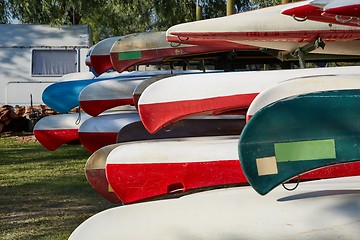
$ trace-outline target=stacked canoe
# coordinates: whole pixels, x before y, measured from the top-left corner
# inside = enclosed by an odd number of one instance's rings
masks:
[[[358,11],[351,11],[359,2],[322,1],[312,0],[261,9],[219,18],[179,24],[163,32],[137,33],[103,40],[89,50],[87,63],[92,73],[67,75],[44,90],[43,97],[45,103],[62,114],[44,118],[35,126],[34,135],[48,150],[54,150],[62,144],[77,140],[91,153],[85,165],[85,175],[90,185],[107,200],[119,206],[94,215],[74,230],[69,239],[171,239],[175,238],[218,239],[297,239],[321,239],[332,238],[359,239],[360,205],[360,147],[360,66],[251,71],[193,70],[137,70],[139,65],[172,64],[180,60],[221,58],[234,51],[240,56],[250,53],[265,62],[270,60],[264,56],[264,49],[270,50],[278,56],[302,52],[306,44],[314,44],[314,49],[305,58],[326,60],[351,59],[360,56],[360,32]],[[78,113],[69,114],[70,109],[80,108]]]

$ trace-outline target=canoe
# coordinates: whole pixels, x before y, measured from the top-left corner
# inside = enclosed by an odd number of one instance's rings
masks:
[[[297,175],[311,170],[342,163],[356,162],[354,166],[347,170],[360,175],[360,152],[358,146],[360,139],[359,109],[360,105],[360,89],[339,90],[310,93],[291,97],[278,101],[263,108],[255,114],[246,125],[240,137],[239,146],[239,159],[249,182],[256,191],[263,195],[267,193],[283,182]],[[335,174],[340,173],[336,170]]]
[[[257,112],[264,107],[279,100],[294,96],[315,92],[328,91],[333,90],[360,89],[360,75],[353,75],[351,74],[347,75],[327,75],[311,77],[292,79],[282,82],[276,84],[264,90],[257,95],[251,104],[246,114],[246,119],[247,121]]]
[[[171,58],[179,58],[190,57],[196,55],[230,51],[234,50],[233,46],[220,47],[214,46],[203,46],[183,44],[172,44],[166,41],[166,31],[161,31],[159,32],[146,32],[127,35],[115,42],[110,51],[112,64],[117,72],[121,72],[129,68],[137,65],[153,63],[163,63],[171,60]],[[237,50],[249,50],[258,51],[259,48],[248,46],[242,46],[238,45]]]
[[[303,2],[291,7],[283,9],[281,13],[285,15],[292,16],[295,20],[300,21],[304,21],[309,20],[316,21],[333,24],[341,24],[351,26],[355,26],[355,27],[359,26],[357,18],[350,19],[348,16],[344,18],[332,13],[329,11],[324,11],[324,7],[331,1],[321,1],[322,2],[316,1],[303,1]],[[340,1],[343,3],[345,1]]]
[[[134,89],[133,94],[133,101],[136,108],[138,107],[138,101],[143,91],[150,85],[155,82],[166,78],[171,77],[178,75],[191,74],[198,74],[209,73],[224,72],[220,70],[212,70],[200,71],[196,70],[182,71],[183,72],[176,70],[178,71],[173,71],[173,74],[168,74],[152,77],[143,81]]]
[[[121,128],[128,124],[136,121],[140,121],[140,119],[137,111],[114,111],[109,113],[105,113],[97,117],[91,117],[82,123],[78,130],[78,134],[81,143],[91,154],[102,147],[112,144],[115,144],[117,141],[117,135]]]
[[[270,239],[274,240],[297,239],[345,239],[354,240],[359,238],[360,205],[358,204],[360,196],[359,186],[360,177],[343,178],[317,181],[302,183],[299,188],[291,192],[278,188],[266,197],[259,196],[248,186],[207,191],[189,195],[176,199],[172,199],[121,206],[105,210],[89,218],[79,225],[70,235],[69,240],[116,239],[152,239],[156,240],[171,239],[204,239],[208,240],[225,239]]]
[[[92,116],[97,116],[101,113],[109,109],[120,106],[127,105],[134,105],[133,93],[139,84],[146,80],[156,78],[163,78],[163,76],[173,76],[176,74],[190,74],[201,73],[201,71],[195,70],[184,71],[180,70],[174,70],[166,74],[161,74],[158,76],[147,78],[119,79],[113,79],[95,82],[83,88],[79,95],[79,104],[83,111],[87,113]]]
[[[114,68],[113,67],[110,57],[110,50],[113,44],[117,41],[123,37],[117,36],[113,37],[107,38],[101,41],[94,45],[92,50],[90,53],[90,55],[91,69],[95,76],[98,76],[105,72],[110,70]]]
[[[359,67],[336,67],[334,68],[320,68],[289,70],[282,70],[239,72],[213,73],[192,75],[177,76],[166,78],[156,82],[147,87],[143,92],[138,103],[138,110],[142,121],[147,130],[151,133],[153,133],[172,122],[194,115],[207,115],[212,114],[216,115],[228,111],[240,109],[247,109],[252,101],[259,92],[274,84],[291,78],[322,75],[326,74],[359,73]]]
[[[358,0],[349,0],[345,1],[335,0],[324,6],[324,12],[336,15],[354,17],[360,17],[360,1]]]
[[[105,167],[106,159],[108,155],[112,150],[118,146],[118,144],[112,144],[103,147],[95,151],[87,160],[85,166],[85,175],[88,182],[93,188],[97,192],[103,197],[110,202],[116,204],[121,204],[120,200],[115,194],[110,187],[107,180],[106,176]]]
[[[126,80],[120,79],[116,79],[114,80],[107,80],[93,83],[87,86],[80,92],[79,97],[79,103],[82,110],[88,114],[95,117],[101,113],[105,111],[118,106],[127,105],[134,105],[133,98],[133,92],[137,85],[141,83],[145,79],[130,79]]]
[[[158,196],[167,197],[173,193],[183,192],[195,189],[213,186],[248,183],[241,169],[237,154],[238,135],[233,136],[198,137],[190,138],[153,140],[130,142],[121,145],[111,151],[106,160],[106,174],[108,182],[115,193],[123,203],[130,203]]]
[[[304,4],[296,2],[235,14],[228,16],[186,23],[181,24],[170,27],[167,31],[167,41],[174,42],[180,42],[188,44],[194,44],[191,42],[195,39],[200,46],[202,38],[205,45],[212,41],[227,40],[232,42],[264,48],[291,52],[319,38],[325,42],[326,48],[317,48],[311,53],[326,54],[351,55],[359,55],[360,51],[359,47],[360,28],[351,26],[347,26],[336,24],[331,24],[313,21],[300,22],[280,13],[285,9]]]
[[[106,174],[108,182],[115,193],[124,204],[147,200],[173,197],[177,193],[182,194],[194,191],[198,191],[211,187],[222,187],[230,185],[242,185],[247,184],[247,180],[244,176],[237,154],[238,136],[220,136],[194,137],[165,139],[130,142],[122,144],[110,152],[106,162]],[[352,164],[333,166],[321,169],[304,174],[297,178],[292,179],[292,181],[299,181],[346,176],[360,175],[360,163],[352,163]]]
[[[108,73],[104,73],[98,77],[95,77],[91,72],[87,73],[87,75],[78,77],[76,75],[66,76],[66,80],[61,79],[57,82],[50,85],[43,91],[42,98],[44,103],[52,109],[61,113],[66,113],[72,109],[79,106],[79,95],[82,90],[87,86],[92,83],[106,80],[115,79],[136,79],[147,78],[161,74],[169,74],[171,71],[140,71],[136,72],[125,72],[121,73],[114,72]],[[69,78],[73,76],[72,80]]]
[[[85,61],[85,65],[88,66],[90,71],[94,74],[92,70],[92,66],[90,58],[90,55],[95,45],[94,45],[90,47],[86,55]]]
[[[244,118],[236,117],[206,117],[202,118],[197,118],[185,119],[176,123],[170,128],[166,130],[162,130],[154,134],[147,133],[140,120],[125,125],[120,130],[117,137],[117,144],[112,144],[101,148],[97,150],[88,158],[85,169],[86,178],[92,187],[105,198],[111,202],[117,203],[120,202],[119,198],[114,194],[112,188],[109,193],[109,184],[106,177],[105,170],[105,162],[108,155],[114,148],[120,146],[126,142],[156,139],[202,136],[229,135],[239,135],[245,123]]]
[[[152,134],[147,131],[140,120],[126,125],[119,132],[117,136],[117,142],[120,143],[124,142],[146,140],[188,137],[211,136],[216,136],[227,135],[225,136],[235,135],[239,136],[245,124],[245,120],[243,115],[224,115],[220,116],[209,116],[191,117],[173,123]]]
[[[141,95],[145,89],[153,83],[162,79],[175,76],[176,75],[168,74],[166,75],[156,76],[145,80],[141,83],[137,85],[133,92],[133,99],[134,105],[138,110],[138,102]]]
[[[47,116],[41,119],[35,124],[33,132],[36,139],[47,149],[51,151],[55,150],[62,145],[68,143],[74,142],[79,140],[78,130],[82,122],[86,121],[90,116],[85,113],[72,113],[70,114],[62,114]]]

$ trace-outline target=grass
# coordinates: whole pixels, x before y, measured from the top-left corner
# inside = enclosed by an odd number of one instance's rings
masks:
[[[84,173],[84,166],[87,159],[90,155],[81,145],[65,145],[53,152],[48,151],[35,140],[25,141],[23,137],[0,137],[0,239],[67,239],[73,230],[87,218],[103,210],[114,206],[97,194],[87,182]]]

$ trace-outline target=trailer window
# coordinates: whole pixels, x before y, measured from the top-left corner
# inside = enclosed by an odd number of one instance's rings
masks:
[[[77,71],[77,50],[71,50],[37,49],[33,49],[32,54],[32,75],[41,76],[41,75],[48,76],[60,76]]]

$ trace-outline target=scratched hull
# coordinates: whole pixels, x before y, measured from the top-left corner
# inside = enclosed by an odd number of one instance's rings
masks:
[[[154,133],[170,123],[194,115],[205,115],[222,113],[233,110],[247,109],[258,93],[270,86],[276,83],[292,78],[330,74],[353,73],[355,74],[359,72],[359,67],[339,67],[337,68],[321,68],[290,70],[282,70],[247,72],[218,73],[200,74],[193,76],[189,75],[170,77],[154,83],[147,87],[141,95],[138,104],[138,110],[143,124],[150,133]]]
[[[88,151],[92,153],[101,148],[108,145],[116,143],[119,130],[128,124],[140,120],[138,113],[135,111],[119,111],[117,112],[104,114],[97,117],[92,117],[83,122],[80,127],[78,131],[79,137],[81,143]]]
[[[149,63],[162,63],[166,61],[171,61],[171,58],[188,57],[195,55],[206,54],[220,52],[232,51],[234,48],[231,46],[222,47],[210,46],[203,46],[183,44],[177,44],[173,45],[166,41],[166,32],[145,32],[143,33],[132,34],[122,38],[115,42],[110,51],[112,64],[117,72],[121,72],[133,66]],[[238,49],[245,50],[257,50],[259,49],[249,46],[238,46]]]
[[[133,142],[121,145],[114,149],[109,155],[106,162],[106,175],[109,183],[115,193],[123,203],[129,203],[147,199],[153,197],[169,197],[172,193],[190,191],[188,190],[213,186],[234,184],[247,183],[246,179],[243,174],[238,160],[236,147],[238,140],[238,136],[225,137],[226,136],[219,136],[215,137],[204,137],[177,139],[173,139]]]
[[[162,240],[169,239],[197,239],[201,240],[232,239],[269,239],[273,240],[304,239],[308,240],[315,239],[336,239],[341,238],[353,240],[360,238],[358,223],[360,221],[359,190],[360,177],[350,177],[341,179],[322,180],[304,183],[297,189],[291,192],[278,188],[268,196],[262,197],[255,193],[251,187],[240,187],[214,190],[193,194],[176,199],[149,202],[117,207],[103,211],[91,217],[78,226],[72,233],[68,240],[97,239],[131,239],[135,240],[146,239]],[[150,222],[146,216],[151,216]],[[261,231],[257,228],[261,227]]]
[[[296,21],[289,17],[281,14],[282,10],[304,4],[300,2],[281,5],[245,12],[223,17],[181,24],[170,27],[167,31],[167,40],[173,42],[184,42],[188,44],[192,44],[192,40],[196,40],[200,45],[203,38],[206,44],[212,41],[227,40],[236,43],[277,50],[291,52],[302,46],[320,37],[326,43],[325,49],[319,48],[315,49],[312,53],[323,54],[352,55],[360,55],[360,50],[357,46],[359,46],[360,28],[356,27],[333,24],[331,26],[327,23],[312,21],[302,22]]]
[[[70,142],[79,141],[79,137],[78,130],[82,122],[86,121],[90,116],[84,113],[79,114],[75,113],[73,114],[63,114],[48,116],[41,119],[36,123],[33,130],[35,138],[46,148],[51,151],[55,150],[62,145]]]
[[[195,137],[151,140],[123,143],[109,153],[106,163],[106,175],[109,183],[115,193],[123,203],[131,203],[144,200],[173,197],[175,193],[182,193],[212,187],[222,187],[235,184],[238,185],[248,184],[247,180],[244,176],[239,160],[234,154],[237,154],[238,136],[213,136],[211,137]],[[300,175],[300,181],[360,175],[360,163],[351,163],[327,167]]]

